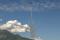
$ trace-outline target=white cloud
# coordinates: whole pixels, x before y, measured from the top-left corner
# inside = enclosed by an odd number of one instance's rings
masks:
[[[33,6],[34,6],[32,10],[36,11],[34,10],[39,11],[43,11],[47,10],[58,9],[56,10],[60,9],[60,3],[50,2],[43,3],[42,1],[42,3],[38,2],[33,2]]]
[[[55,9],[60,9],[60,3],[50,2],[43,3],[42,1],[42,3],[38,2],[32,2],[32,4],[30,4],[24,3],[26,4],[22,3],[23,4],[14,3],[4,4],[0,3],[0,10],[5,11],[13,12],[18,11],[36,11],[47,10],[45,9],[49,10],[52,9],[50,10]]]
[[[16,20],[9,20],[11,21],[7,21],[5,24],[1,25],[0,26],[0,30],[6,30],[12,32],[12,33],[17,32],[30,32],[30,28],[27,24],[23,25],[19,22]]]
[[[0,3],[1,5],[0,6],[0,10],[5,11],[13,11],[11,12],[18,11],[31,11],[32,9],[32,7],[28,5],[24,5],[15,3],[11,4],[7,5],[9,4],[4,4]]]

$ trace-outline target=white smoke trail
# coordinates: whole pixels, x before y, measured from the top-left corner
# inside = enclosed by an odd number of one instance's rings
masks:
[[[30,32],[30,28],[29,25],[25,24],[26,25],[23,25],[19,22],[16,20],[12,20],[8,21],[4,24],[0,26],[1,31],[2,30],[6,30],[12,32]]]

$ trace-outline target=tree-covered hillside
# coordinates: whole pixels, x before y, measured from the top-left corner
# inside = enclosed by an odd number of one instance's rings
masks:
[[[0,30],[0,40],[33,40],[31,39],[25,38],[18,35],[15,35],[5,30]]]

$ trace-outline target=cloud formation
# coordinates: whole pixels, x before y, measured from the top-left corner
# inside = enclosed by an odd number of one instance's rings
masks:
[[[0,10],[5,11],[31,11],[32,9],[32,7],[27,5],[22,5],[15,3],[11,4],[8,5],[6,4],[1,4],[0,6]]]
[[[5,24],[1,25],[0,26],[0,30],[6,30],[13,33],[18,32],[30,32],[31,27],[30,29],[29,25],[25,24],[26,25],[23,25],[19,22],[16,20],[9,20],[11,21],[7,21]]]
[[[33,3],[33,5],[35,5],[32,10],[42,11],[42,10],[46,11],[44,10],[51,10],[56,9],[60,9],[60,3],[50,2],[43,3],[42,1],[42,3],[38,2],[37,3]]]
[[[21,0],[17,2],[15,1],[15,2],[13,1],[13,4],[11,0],[10,2],[9,1],[7,2],[7,0],[6,1],[4,5],[3,2],[2,3],[0,3],[0,10],[4,11],[15,12],[15,11],[19,11],[20,12],[20,11],[42,11],[42,10],[52,10],[52,9],[60,9],[60,2],[50,2],[51,1],[41,2],[41,1],[40,2],[39,1],[32,1],[32,0],[29,1],[27,0],[24,1],[24,0]],[[7,2],[7,3],[6,2]],[[9,3],[8,3],[9,2]],[[19,3],[20,2],[20,3]]]

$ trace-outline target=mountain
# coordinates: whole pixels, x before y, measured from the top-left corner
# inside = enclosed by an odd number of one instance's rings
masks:
[[[0,40],[33,40],[31,39],[25,38],[18,35],[15,35],[5,30],[0,30]]]

